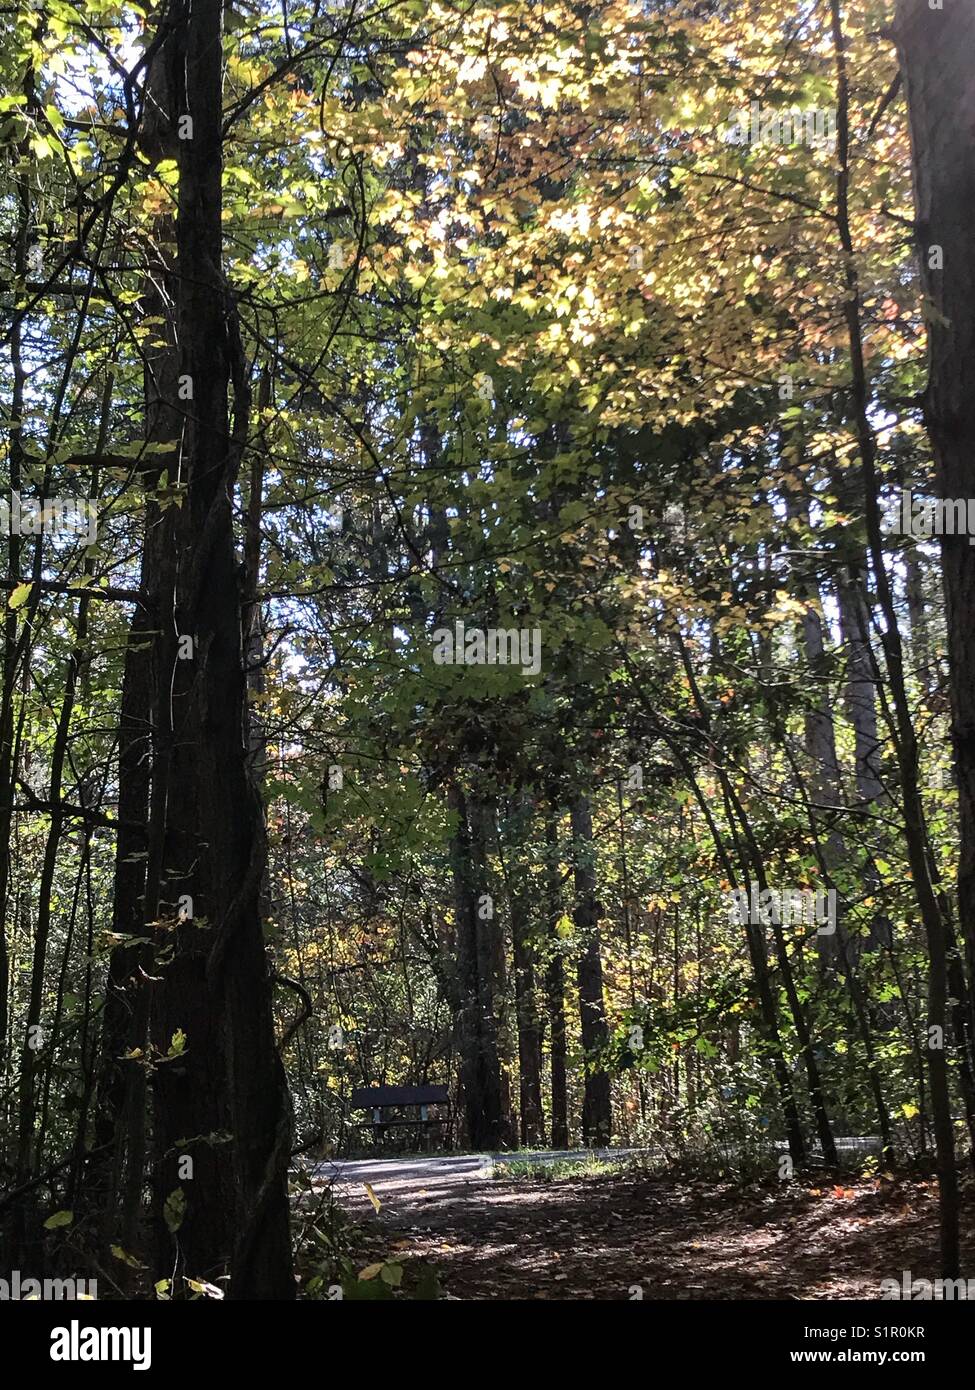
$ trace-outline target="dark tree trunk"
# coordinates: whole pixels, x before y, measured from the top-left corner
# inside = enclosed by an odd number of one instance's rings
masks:
[[[534,951],[530,937],[530,922],[522,900],[514,906],[512,926],[516,1005],[518,1034],[520,1125],[520,1139],[524,1146],[544,1143],[541,1082],[542,1066],[542,1029],[537,1007]]]
[[[908,107],[913,159],[917,242],[922,286],[930,312],[926,314],[929,366],[924,408],[936,465],[939,494],[944,498],[975,498],[975,259],[971,223],[975,194],[975,90],[970,64],[975,47],[975,5],[953,2],[933,11],[926,0],[898,0],[895,31]],[[975,549],[964,534],[942,538],[943,580],[946,604],[954,753],[958,795],[960,840],[958,899],[970,990],[975,977],[975,640],[972,616],[975,611]]]
[[[481,821],[477,808],[470,807],[458,784],[451,784],[448,803],[458,818],[451,844],[456,928],[457,1033],[468,1143],[476,1149],[496,1150],[506,1141],[494,983],[495,953],[493,903],[485,903],[486,882]]]
[[[528,797],[521,796],[508,803],[505,829],[498,835],[499,859],[510,910],[519,1080],[519,1133],[522,1146],[544,1143],[544,1120],[542,1100],[542,1049],[543,1029],[539,1007],[538,974],[538,918],[529,895],[531,878],[529,861],[525,852],[533,821]]]
[[[221,272],[222,0],[179,1],[170,10],[178,114],[193,120],[181,133],[177,253],[180,383],[186,388],[179,481],[185,492],[173,522],[172,584],[162,584],[154,656],[153,722],[155,738],[145,910],[155,929],[156,949],[149,1035],[159,1061],[152,1075],[156,1278],[173,1272],[174,1234],[181,1274],[212,1278],[229,1265],[233,1298],[287,1299],[294,1296],[286,1184],[292,1121],[286,1083],[274,1040],[270,977],[259,910],[266,849],[261,808],[246,765],[246,704],[241,631],[241,596],[232,525],[232,493],[247,435],[249,391],[233,298]],[[229,422],[228,389],[233,384],[233,429]]]
[[[928,1028],[938,1041],[928,1047],[928,1064],[940,1199],[941,1270],[943,1278],[957,1278],[960,1266],[959,1205],[948,1062],[943,1041],[948,995],[948,905],[940,889],[937,864],[932,853],[919,786],[919,747],[904,675],[904,657],[893,590],[886,567],[880,514],[877,448],[870,417],[871,394],[864,351],[860,286],[849,208],[850,160],[850,90],[840,0],[829,0],[836,73],[837,128],[835,221],[844,262],[846,296],[842,307],[848,333],[851,373],[851,424],[855,428],[862,469],[867,540],[882,625],[881,633],[896,742],[906,844],[919,911],[924,925],[929,961],[928,988]],[[921,19],[916,27],[923,32],[925,20],[940,21],[941,12],[922,15],[919,4],[909,7],[908,18]],[[958,119],[958,111],[952,107],[951,118]]]
[[[147,1069],[149,993],[153,954],[151,945],[142,944],[152,914],[145,909],[149,809],[153,756],[157,743],[152,725],[154,653],[162,585],[173,580],[169,570],[173,544],[173,510],[162,510],[153,496],[163,470],[175,474],[182,423],[182,409],[177,405],[179,364],[174,306],[178,290],[174,264],[175,218],[167,213],[154,221],[150,267],[144,279],[140,313],[161,325],[144,348],[145,440],[152,444],[171,444],[170,454],[152,453],[140,477],[147,498],[143,529],[140,587],[143,598],[132,617],[124,660],[119,716],[118,817],[112,903],[112,932],[124,940],[113,948],[109,962],[102,1022],[94,1120],[96,1158],[88,1160],[87,1186],[101,1205],[102,1249],[117,1241],[130,1253],[138,1250],[147,1160]],[[140,146],[150,165],[179,154],[176,132],[178,112],[175,40],[171,36],[161,43],[149,68]],[[131,1282],[136,1278],[129,1268],[123,1276]]]
[[[591,812],[588,799],[580,796],[572,803],[571,816],[575,896],[574,921],[580,940],[580,953],[577,966],[582,1047],[585,1055],[585,1070],[582,1126],[584,1143],[604,1146],[610,1143],[612,1128],[610,1079],[605,1067],[595,1060],[608,1041],[608,1030],[604,1004],[598,904],[596,898],[596,883]]]
[[[524,1147],[544,1143],[544,1124],[542,1098],[542,1025],[539,1011],[536,972],[537,961],[531,907],[523,885],[527,882],[526,863],[515,861],[516,883],[507,885],[511,911],[511,925],[518,1046],[520,1140]]]
[[[546,820],[546,860],[545,909],[548,919],[549,945],[549,962],[546,970],[545,987],[549,1027],[550,1053],[550,1123],[552,1148],[568,1149],[567,1041],[565,1007],[565,974],[562,944],[556,928],[561,915],[561,898],[559,884],[558,830],[554,811],[550,808]]]

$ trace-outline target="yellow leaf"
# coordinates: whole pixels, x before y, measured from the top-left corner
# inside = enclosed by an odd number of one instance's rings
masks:
[[[367,1181],[364,1185],[370,1201],[377,1215],[382,1205],[373,1188]]]

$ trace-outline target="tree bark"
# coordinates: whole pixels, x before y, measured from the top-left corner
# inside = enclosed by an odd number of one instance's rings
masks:
[[[499,856],[510,910],[519,1078],[519,1133],[522,1146],[544,1143],[542,1092],[542,1024],[539,1008],[537,972],[537,929],[527,889],[530,883],[529,864],[525,851],[532,824],[529,800],[523,796],[509,803],[507,820],[512,848],[506,853],[499,842]]]
[[[587,797],[579,796],[572,802],[571,815],[575,896],[574,919],[581,950],[577,963],[577,973],[582,1045],[585,1058],[585,1068],[582,1125],[584,1142],[601,1147],[608,1145],[612,1134],[610,1075],[595,1058],[605,1047],[609,1036],[604,1003],[599,920],[600,913],[597,901],[591,809]]]
[[[906,842],[916,897],[925,932],[929,962],[928,989],[928,1027],[929,1031],[928,1064],[940,1199],[940,1240],[942,1277],[957,1278],[960,1264],[959,1199],[947,1058],[943,1040],[948,996],[948,953],[947,904],[938,884],[938,869],[932,853],[919,785],[919,748],[905,681],[903,652],[893,592],[885,562],[880,513],[876,443],[870,417],[870,392],[863,342],[860,287],[849,209],[850,161],[850,92],[840,0],[829,0],[836,75],[837,113],[837,157],[835,220],[845,268],[844,318],[846,322],[851,368],[851,419],[861,460],[868,548],[883,626],[881,632],[893,717]],[[920,16],[919,5],[910,12]]]
[[[482,828],[478,808],[470,806],[461,788],[454,782],[449,791],[449,806],[458,819],[451,843],[456,929],[457,1031],[468,1143],[476,1149],[496,1150],[506,1141],[494,982],[495,953],[493,941],[495,929],[493,901],[483,901],[486,894]]]
[[[568,1149],[567,1041],[565,1007],[565,971],[562,944],[556,928],[561,915],[559,883],[558,829],[553,808],[549,808],[546,820],[546,869],[545,908],[548,918],[549,949],[550,953],[545,979],[545,986],[549,1026],[550,1052],[550,1126],[552,1148]]]
[[[193,122],[180,133],[177,254],[180,373],[185,412],[178,482],[185,492],[173,524],[173,585],[160,588],[160,614],[154,654],[154,763],[145,908],[154,928],[156,955],[149,1031],[156,1062],[152,1075],[153,1107],[155,1258],[156,1276],[172,1274],[175,1242],[181,1273],[211,1279],[230,1263],[230,1298],[294,1298],[286,1181],[292,1126],[286,1081],[274,1042],[269,968],[262,935],[260,896],[266,853],[261,806],[247,767],[246,698],[241,626],[242,599],[232,523],[232,493],[247,438],[249,387],[233,297],[221,271],[222,0],[176,0],[170,10],[179,120]],[[227,401],[233,383],[233,427]]]
[[[895,34],[907,102],[911,137],[916,215],[915,228],[922,286],[927,306],[928,378],[923,411],[934,454],[939,494],[944,498],[975,498],[975,249],[972,245],[971,220],[975,197],[975,87],[971,79],[971,55],[975,48],[975,8],[969,3],[950,3],[934,11],[925,0],[897,0]],[[975,1036],[971,985],[975,978],[975,641],[971,623],[975,604],[975,549],[965,535],[943,536],[941,547],[946,608],[953,739],[960,835],[958,902],[969,984],[969,1032]]]

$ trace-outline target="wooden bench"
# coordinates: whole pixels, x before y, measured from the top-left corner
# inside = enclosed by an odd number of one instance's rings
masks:
[[[375,1140],[380,1143],[388,1129],[409,1128],[425,1132],[436,1127],[445,1128],[449,1137],[451,1122],[451,1112],[448,1087],[440,1085],[414,1085],[354,1088],[348,1108],[353,1111],[372,1111],[372,1120],[356,1121],[355,1128],[371,1129]],[[412,1117],[401,1114],[390,1118],[384,1118],[384,1112],[391,1111],[401,1112],[408,1109],[418,1110],[420,1115]],[[429,1116],[430,1106],[446,1109],[446,1116]]]

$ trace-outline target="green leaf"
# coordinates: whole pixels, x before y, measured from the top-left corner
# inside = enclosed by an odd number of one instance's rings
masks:
[[[112,1253],[115,1258],[132,1268],[139,1269],[143,1269],[147,1267],[135,1257],[127,1252],[121,1247],[113,1244],[110,1248]]]
[[[423,1270],[417,1283],[413,1296],[417,1301],[432,1301],[439,1300],[441,1296],[441,1290],[438,1273],[433,1267],[427,1266]]]
[[[52,1215],[43,1223],[45,1229],[53,1229],[68,1226],[72,1224],[74,1219],[72,1210],[62,1210]]]
[[[33,585],[29,581],[18,585],[12,592],[8,600],[8,607],[12,610],[17,610],[23,606],[28,600]]]
[[[166,1225],[171,1234],[175,1234],[181,1226],[185,1215],[186,1203],[185,1195],[182,1188],[178,1187],[172,1191],[166,1199],[163,1212]]]

